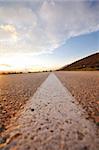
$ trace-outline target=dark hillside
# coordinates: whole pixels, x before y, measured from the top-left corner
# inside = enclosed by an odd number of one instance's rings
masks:
[[[99,70],[99,53],[94,53],[96,54],[93,54],[84,58],[77,61],[69,65],[65,66],[59,70]]]

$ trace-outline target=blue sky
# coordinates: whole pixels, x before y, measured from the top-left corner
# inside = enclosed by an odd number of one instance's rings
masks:
[[[37,57],[42,60],[46,59],[45,60],[50,64],[50,60],[51,61],[51,65],[52,65],[54,69],[54,66],[52,64],[55,64],[58,69],[59,65],[60,67],[65,65],[68,64],[69,64],[77,60],[92,54],[98,52],[99,52],[99,31],[95,32],[94,32],[87,34],[75,37],[68,39],[65,43],[50,54],[43,54]]]
[[[99,52],[99,2],[90,0],[83,1],[79,1],[75,0],[75,1],[54,0],[22,1],[15,0],[14,2],[7,0],[5,1],[0,1],[0,70],[28,70],[35,71],[51,69],[55,69],[70,63],[76,60],[96,52]]]

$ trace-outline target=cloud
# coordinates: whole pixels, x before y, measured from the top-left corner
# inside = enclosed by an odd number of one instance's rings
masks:
[[[51,52],[62,45],[67,39],[80,35],[85,34],[99,30],[99,5],[98,1],[95,5],[92,5],[92,2],[88,1],[75,2],[71,1],[53,1],[55,0],[50,1],[46,0],[47,1],[39,1],[31,2],[30,5],[23,2],[10,3],[9,5],[4,4],[0,5],[0,53],[33,53],[31,54],[49,53]]]
[[[2,43],[3,41],[6,42],[10,40],[17,40],[18,36],[17,38],[18,34],[16,31],[15,27],[12,25],[0,25],[0,36]],[[10,38],[9,39],[9,37],[10,37]]]
[[[7,67],[11,67],[11,65],[5,64],[0,64],[0,66]]]
[[[93,8],[90,7],[90,3],[82,2],[64,2],[66,1],[54,3],[54,5],[50,3],[50,5],[46,0],[45,3],[43,3],[41,10],[41,16],[44,20],[46,25],[45,28],[47,31],[46,33],[55,40],[58,41],[62,41],[71,37],[72,37],[83,34],[98,30],[99,30],[99,15],[98,17],[99,9],[99,5]]]

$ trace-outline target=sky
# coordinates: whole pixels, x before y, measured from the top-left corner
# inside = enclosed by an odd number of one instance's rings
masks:
[[[61,67],[74,61],[94,53],[99,52],[99,1],[89,0],[84,0],[80,1],[76,0],[35,0],[25,0],[21,1],[17,0],[0,0],[0,71],[10,71],[14,70],[19,71],[40,71],[44,70],[57,69]]]

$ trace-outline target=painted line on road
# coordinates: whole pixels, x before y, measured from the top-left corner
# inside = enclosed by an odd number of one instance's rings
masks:
[[[99,139],[97,136],[96,129],[97,129],[94,123],[86,119],[84,115],[83,114],[83,109],[78,106],[75,101],[71,94],[62,84],[59,80],[54,73],[51,73],[43,83],[38,89],[34,95],[27,103],[25,108],[16,122],[19,127],[18,129],[12,131],[11,134],[15,134],[18,132],[21,136],[8,144],[13,147],[13,142],[17,143],[17,145],[16,145],[18,150],[23,150],[27,149],[28,146],[30,150],[68,150],[81,150],[88,149],[93,150],[98,150],[99,145]]]

